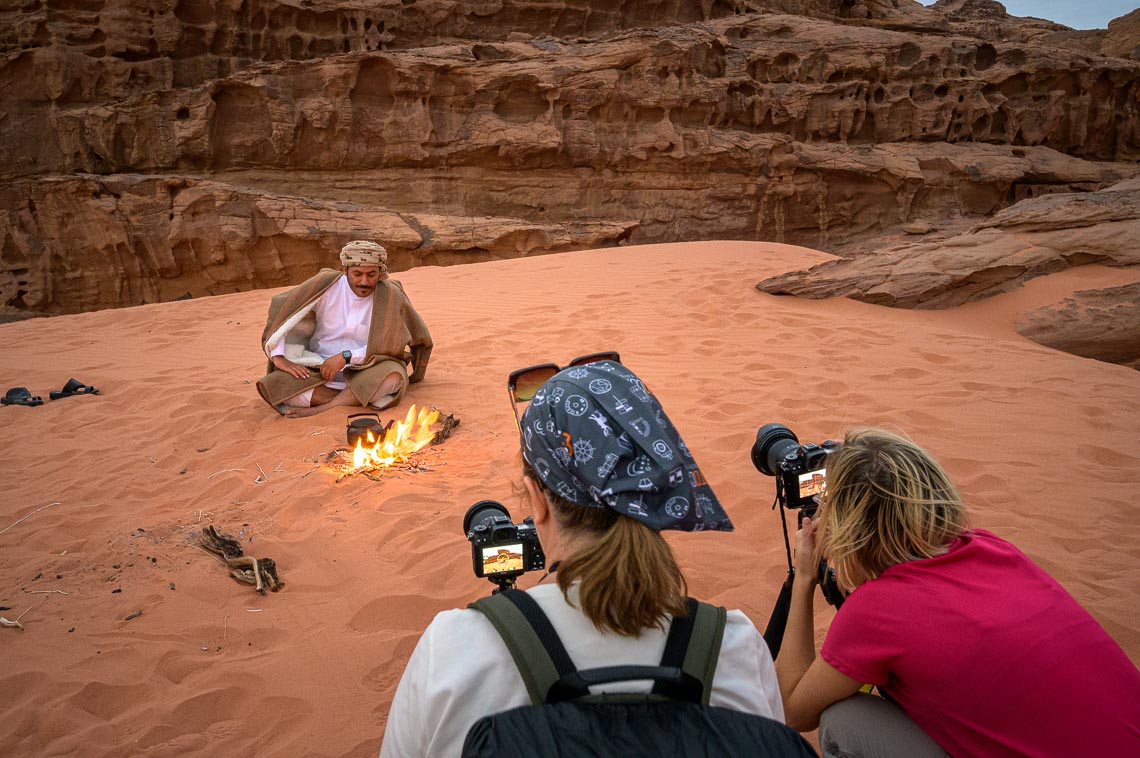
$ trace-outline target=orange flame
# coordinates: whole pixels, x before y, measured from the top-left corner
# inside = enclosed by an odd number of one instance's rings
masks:
[[[366,467],[379,467],[390,466],[405,459],[409,455],[428,445],[434,437],[434,427],[439,417],[438,411],[426,409],[417,410],[414,403],[409,409],[404,421],[396,423],[386,432],[381,440],[375,442],[371,433],[368,434],[369,446],[365,446],[361,440],[357,441],[353,454],[353,469],[357,470]]]

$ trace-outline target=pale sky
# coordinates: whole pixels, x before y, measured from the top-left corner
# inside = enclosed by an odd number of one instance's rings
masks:
[[[1075,29],[1105,29],[1110,21],[1134,10],[1138,7],[1138,0],[1056,0],[999,0],[1006,8],[1008,14],[1015,16],[1029,16],[1050,20]],[[925,5],[932,5],[935,0],[918,0]]]

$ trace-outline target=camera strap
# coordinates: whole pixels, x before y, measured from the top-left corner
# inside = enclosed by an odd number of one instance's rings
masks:
[[[547,570],[543,575],[538,581],[538,583],[541,583],[557,571],[562,561],[555,561],[550,564]]]

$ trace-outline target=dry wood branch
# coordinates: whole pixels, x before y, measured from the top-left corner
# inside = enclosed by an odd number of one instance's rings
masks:
[[[19,519],[7,527],[0,531],[0,535],[4,533],[21,522],[41,511],[51,507],[60,505],[60,502],[54,502],[41,507]]]
[[[243,550],[239,541],[235,538],[220,534],[212,525],[202,529],[201,543],[206,549],[227,559],[243,556]]]
[[[269,557],[260,559],[244,555],[240,542],[234,538],[217,532],[213,525],[203,529],[200,540],[203,548],[217,555],[223,559],[234,578],[254,585],[258,593],[265,594],[267,590],[278,591],[284,586],[284,582],[278,577],[275,561]]]
[[[25,615],[32,610],[41,606],[49,599],[45,597],[42,599],[40,604],[30,607],[22,613],[14,620],[9,620],[0,616],[0,626],[12,628],[18,628],[24,631],[25,627],[20,622]]]
[[[20,616],[15,620],[18,622],[30,611],[34,608],[38,608],[38,607],[43,605],[43,603],[47,601],[46,597],[42,599],[40,604],[29,609],[20,614]]]

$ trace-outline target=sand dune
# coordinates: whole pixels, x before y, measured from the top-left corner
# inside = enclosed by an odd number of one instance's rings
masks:
[[[786,422],[805,442],[839,437],[853,424],[899,428],[934,451],[967,493],[977,524],[1010,539],[1059,579],[1136,660],[1140,660],[1140,526],[1135,492],[1140,485],[1140,372],[1049,350],[1016,334],[1016,314],[1079,289],[1133,282],[1136,272],[1089,267],[1042,278],[1015,293],[946,311],[907,312],[844,300],[809,301],[758,294],[757,281],[828,257],[811,250],[769,243],[709,242],[624,248],[403,272],[399,276],[437,342],[428,376],[393,413],[401,417],[411,402],[432,404],[463,419],[454,437],[431,455],[431,471],[394,473],[378,483],[358,476],[340,483],[314,461],[343,442],[345,411],[286,421],[261,403],[252,385],[265,365],[257,346],[270,291],[0,325],[0,391],[20,384],[43,396],[74,376],[104,393],[0,410],[5,461],[0,481],[0,604],[7,619],[23,614],[24,630],[0,628],[0,741],[7,755],[138,754],[375,755],[393,691],[419,633],[437,611],[466,604],[492,588],[474,577],[460,518],[475,499],[498,498],[520,519],[525,511],[515,491],[517,440],[504,385],[510,369],[615,348],[659,395],[738,527],[735,533],[671,535],[696,597],[744,609],[762,628],[785,571],[779,516],[771,510],[774,483],[753,469],[748,453],[761,423]],[[197,533],[206,523],[239,535],[250,554],[275,558],[286,588],[265,598],[230,578],[217,559],[197,548]]]

